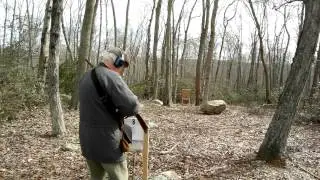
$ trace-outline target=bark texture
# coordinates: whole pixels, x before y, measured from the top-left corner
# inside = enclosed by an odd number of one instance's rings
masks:
[[[195,91],[195,105],[200,105],[201,85],[201,66],[203,57],[204,47],[208,30],[209,20],[210,2],[209,0],[202,0],[203,5],[202,18],[201,31],[200,42],[197,60],[196,69]]]
[[[214,48],[215,38],[215,23],[218,7],[219,0],[215,0],[214,3],[214,5],[211,17],[211,25],[210,40],[208,46],[208,51],[205,64],[205,69],[204,80],[205,82],[204,89],[203,104],[205,104],[208,102],[209,96],[209,91],[210,79],[211,69],[212,65]]]
[[[51,10],[51,0],[47,0],[45,14],[43,22],[43,25],[41,37],[40,54],[39,60],[38,71],[37,78],[38,76],[39,82],[39,91],[42,91],[44,87],[44,85],[46,74],[46,65],[48,57],[49,33],[50,28]]]
[[[50,34],[49,55],[48,78],[48,90],[50,110],[51,117],[52,123],[52,135],[56,136],[59,135],[63,135],[66,131],[61,103],[59,91],[59,47],[60,27],[60,23],[62,16],[63,8],[63,0],[53,0],[52,13],[52,18]]]
[[[156,99],[158,98],[158,88],[159,84],[158,79],[158,73],[157,56],[158,43],[159,25],[159,21],[161,10],[162,0],[158,0],[157,7],[156,6],[155,24],[154,36],[153,53],[153,98]]]
[[[89,60],[90,41],[92,26],[92,22],[94,18],[94,9],[96,1],[95,0],[91,0],[86,2],[86,7],[82,26],[81,33],[81,37],[79,50],[78,55],[78,62],[77,73],[76,78],[74,82],[74,91],[72,97],[72,102],[71,107],[75,109],[79,108],[78,107],[78,101],[79,97],[78,92],[78,83],[81,77],[84,73],[86,68],[85,59]]]
[[[260,147],[257,158],[269,161],[281,159],[285,152],[288,137],[294,117],[296,113],[298,104],[301,98],[302,92],[306,83],[313,59],[320,30],[320,0],[305,0],[304,2],[306,10],[306,14],[303,27],[299,37],[296,51],[288,78],[285,85],[284,89],[279,98],[279,102],[275,113],[270,124],[264,139]]]

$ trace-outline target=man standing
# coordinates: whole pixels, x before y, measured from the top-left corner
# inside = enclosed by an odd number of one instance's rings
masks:
[[[113,180],[128,180],[128,174],[127,163],[125,155],[121,150],[120,145],[120,140],[122,137],[122,133],[119,127],[120,119],[127,116],[131,116],[138,113],[138,99],[132,92],[122,78],[124,71],[129,65],[128,61],[124,59],[122,51],[118,48],[112,48],[102,57],[102,61],[98,66],[94,68],[95,70],[96,77],[104,95],[102,98],[100,96],[95,83],[92,77],[92,70],[86,73],[82,78],[79,85],[80,109],[80,123],[79,127],[80,143],[83,156],[85,157],[90,170],[91,179],[103,179],[106,173]],[[109,106],[105,105],[109,104],[116,109],[116,117]]]

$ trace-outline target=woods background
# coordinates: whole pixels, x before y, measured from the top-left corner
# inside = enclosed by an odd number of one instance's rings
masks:
[[[192,103],[198,105],[202,102],[212,99],[222,99],[230,103],[253,104],[276,103],[289,73],[299,34],[302,30],[304,18],[304,5],[300,2],[287,3],[283,1],[216,1],[212,2],[208,0],[158,1],[129,1],[116,2],[112,0],[82,1],[63,1],[58,12],[62,13],[60,21],[61,28],[57,30],[60,35],[56,60],[49,58],[49,44],[50,26],[53,9],[51,1],[17,0],[0,0],[1,24],[0,28],[1,50],[1,77],[1,104],[0,111],[1,119],[10,120],[18,110],[36,104],[44,104],[46,99],[45,86],[49,90],[55,87],[59,89],[59,96],[70,108],[77,108],[77,83],[82,74],[92,67],[88,64],[96,65],[105,49],[111,46],[117,46],[124,49],[130,61],[130,67],[124,78],[136,94],[142,99],[161,99],[165,105],[169,105],[173,102],[180,102],[180,93],[182,88],[192,89]],[[319,55],[317,60],[313,62],[303,94],[303,100],[314,97],[319,79]],[[59,65],[51,70],[59,74],[54,82],[50,76],[50,69],[54,64]],[[210,40],[213,45],[210,50]]]

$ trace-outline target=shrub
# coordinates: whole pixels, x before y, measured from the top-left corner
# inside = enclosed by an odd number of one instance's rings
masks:
[[[60,92],[64,94],[71,94],[73,91],[74,86],[73,81],[75,77],[77,69],[75,68],[77,67],[76,62],[72,62],[70,63],[65,62],[59,66],[59,82]]]
[[[2,74],[0,77],[0,87],[1,85],[0,94],[0,122],[10,121],[16,118],[16,114],[22,110],[35,106],[44,105],[45,102],[43,94],[37,92],[36,89],[37,82],[36,77],[32,73],[32,71],[26,71],[24,72],[17,68],[10,68],[12,69],[2,70]]]

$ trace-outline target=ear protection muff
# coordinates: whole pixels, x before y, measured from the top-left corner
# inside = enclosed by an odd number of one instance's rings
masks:
[[[121,58],[123,57],[117,56],[116,61],[115,59],[114,65],[117,69],[118,68],[124,65],[125,61]]]

